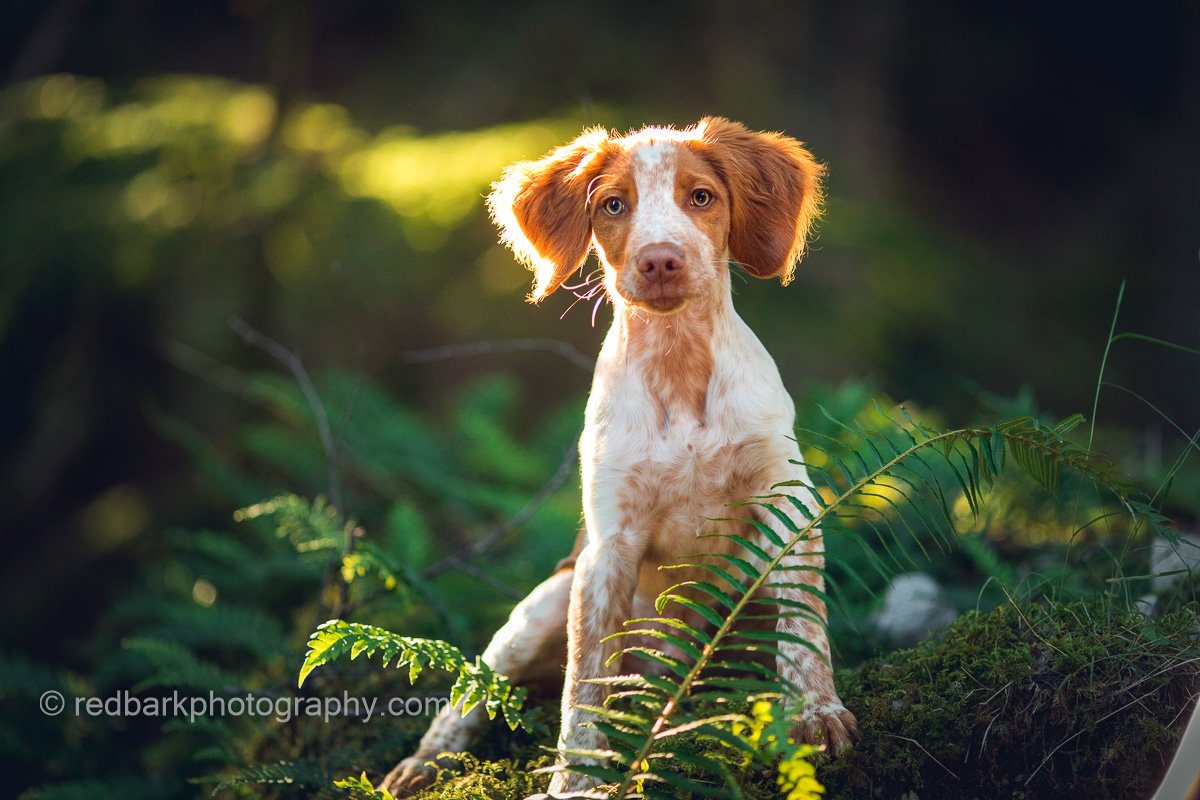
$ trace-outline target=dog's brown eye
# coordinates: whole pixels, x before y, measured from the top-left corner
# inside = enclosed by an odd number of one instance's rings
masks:
[[[610,197],[603,202],[603,208],[606,213],[611,216],[618,216],[624,209],[624,205],[623,201],[616,197]]]
[[[691,200],[693,205],[697,207],[704,207],[710,204],[713,198],[711,192],[705,189],[697,189],[692,194]]]

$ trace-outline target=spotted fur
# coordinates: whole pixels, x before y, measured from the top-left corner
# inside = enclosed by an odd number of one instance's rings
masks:
[[[820,207],[822,169],[800,143],[783,135],[754,133],[729,120],[709,118],[688,129],[650,128],[619,138],[594,129],[537,161],[512,166],[488,200],[503,239],[534,273],[533,301],[547,296],[582,265],[590,248],[598,252],[615,318],[598,357],[580,445],[585,526],[571,559],[518,606],[484,653],[485,661],[517,682],[543,677],[547,666],[566,665],[560,750],[599,749],[606,744],[582,706],[602,705],[607,689],[585,679],[606,676],[630,664],[605,666],[618,644],[602,641],[668,586],[660,566],[677,563],[699,549],[732,548],[728,539],[697,537],[710,529],[709,518],[731,516],[730,503],[769,493],[783,480],[808,483],[793,436],[794,405],[769,354],[732,307],[729,260],[753,275],[789,280]],[[803,688],[809,701],[795,719],[796,735],[841,749],[855,736],[855,722],[833,688],[827,633],[817,621],[781,614],[775,627],[813,642],[816,652],[783,640],[777,666],[783,677]],[[399,764],[384,784],[396,793],[428,784],[433,772],[422,765],[442,751],[463,749],[483,722],[478,710],[464,719],[449,707],[436,719],[414,755]],[[824,566],[819,536],[785,557],[785,566]],[[774,581],[765,588],[769,597],[806,601],[824,618],[825,606],[801,589]],[[562,772],[550,783],[552,795],[587,788],[589,780]],[[788,571],[789,579],[823,589],[819,571]],[[743,532],[771,553],[772,544],[747,523]],[[773,514],[758,519],[788,538]]]

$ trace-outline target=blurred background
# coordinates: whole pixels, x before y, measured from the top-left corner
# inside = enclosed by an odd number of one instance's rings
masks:
[[[1109,12],[1093,6],[1072,14],[1043,3],[587,2],[463,3],[87,0],[8,0],[0,29],[0,517],[5,553],[0,578],[5,648],[37,650],[46,663],[83,663],[78,649],[127,583],[144,579],[147,555],[173,526],[227,525],[236,502],[198,463],[215,454],[245,463],[247,441],[236,437],[263,410],[245,398],[248,370],[290,377],[282,365],[230,328],[233,315],[285,346],[311,371],[373,386],[435,429],[483,375],[500,376],[479,404],[500,404],[513,440],[530,443],[552,422],[548,442],[570,442],[589,376],[551,352],[518,352],[413,364],[405,355],[421,348],[528,336],[560,340],[593,355],[610,318],[558,295],[536,308],[523,302],[530,278],[497,243],[481,199],[506,163],[537,156],[587,126],[687,125],[710,113],[801,138],[829,168],[828,211],[794,285],[739,284],[736,306],[774,355],[793,394],[852,381],[958,422],[1015,409],[1089,413],[1121,283],[1126,285],[1117,328],[1200,348],[1200,5],[1176,0]],[[1181,351],[1123,339],[1109,352],[1106,377],[1141,395],[1105,388],[1098,409],[1111,448],[1152,468],[1179,453],[1177,424],[1191,434],[1200,423],[1200,360]],[[279,464],[257,471],[263,487],[314,494],[326,478],[318,463],[307,486]],[[556,468],[561,453],[552,446],[522,472],[533,489]],[[272,452],[269,432],[257,429],[256,456]],[[476,536],[464,521],[450,539]]]

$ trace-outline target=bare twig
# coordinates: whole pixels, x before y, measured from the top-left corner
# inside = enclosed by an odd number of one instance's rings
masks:
[[[254,394],[245,377],[238,371],[179,340],[164,338],[160,340],[164,356],[171,364],[195,377],[202,379],[235,396],[253,402],[262,400]]]
[[[313,414],[327,463],[330,501],[343,517],[347,516],[342,500],[336,447],[324,405],[301,359],[293,352],[280,343],[260,332],[238,317],[230,316],[228,325],[249,344],[263,350],[286,366],[300,387]],[[347,541],[348,551],[352,546],[352,537],[348,536]]]
[[[529,519],[565,481],[570,474],[577,460],[578,447],[575,441],[564,451],[562,459],[555,473],[519,511],[506,521],[492,528],[479,539],[462,547],[453,554],[423,570],[422,577],[431,578],[449,569],[456,568],[461,569],[465,561],[490,549],[508,533]]]
[[[409,363],[431,363],[437,361],[499,353],[543,351],[559,355],[586,372],[591,373],[595,365],[594,360],[567,342],[552,339],[520,338],[505,340],[493,340],[451,345],[422,350],[409,351],[402,356],[403,360]]]
[[[947,767],[916,740],[912,738],[884,732],[885,736],[909,742],[915,745],[933,761],[944,769],[950,775],[957,780],[961,780],[958,775]]]
[[[471,577],[475,578],[496,591],[512,599],[519,600],[524,598],[526,594],[503,582],[485,571],[462,559],[452,557],[446,560],[451,562],[446,569],[456,569]]]
[[[230,316],[228,325],[250,345],[260,348],[280,362],[289,370],[299,386],[314,417],[320,441],[326,458],[330,501],[344,522],[343,556],[351,554],[355,546],[355,526],[349,523],[342,497],[336,444],[329,423],[325,407],[307,370],[298,355],[280,343],[255,329],[237,316]],[[333,618],[342,618],[349,601],[349,585],[341,577],[336,563],[327,567],[323,585],[327,588],[332,581],[337,580],[336,599],[331,601],[330,613]]]
[[[557,470],[541,488],[518,512],[505,522],[491,528],[479,539],[423,570],[422,577],[431,578],[451,569],[456,569],[484,580],[483,574],[476,571],[466,561],[490,549],[507,534],[530,518],[566,480],[578,458],[577,445],[574,441],[565,452]],[[520,338],[505,340],[489,340],[410,351],[401,357],[408,363],[420,364],[452,359],[513,352],[547,352],[561,356],[580,369],[590,374],[594,368],[594,360],[569,343],[560,340],[539,338]]]

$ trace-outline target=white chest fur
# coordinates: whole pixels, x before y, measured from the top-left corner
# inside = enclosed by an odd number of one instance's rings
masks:
[[[697,538],[712,517],[728,516],[728,505],[770,492],[773,483],[797,477],[797,466],[788,462],[799,457],[793,440],[794,406],[765,347],[735,313],[727,293],[716,305],[664,317],[648,317],[620,306],[599,358],[581,444],[585,516],[590,541],[633,548],[650,567],[696,552]],[[639,596],[661,586],[639,586]]]

